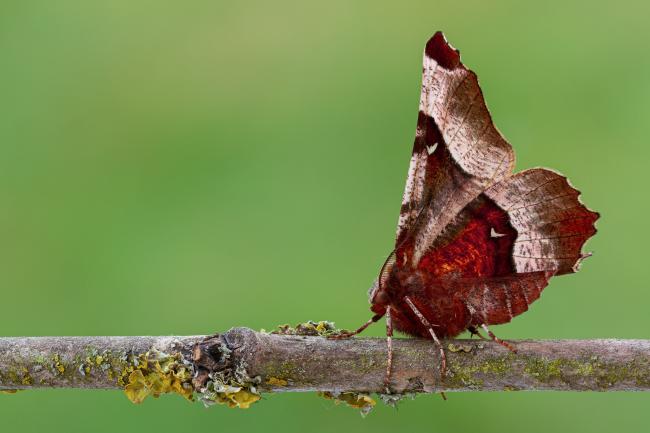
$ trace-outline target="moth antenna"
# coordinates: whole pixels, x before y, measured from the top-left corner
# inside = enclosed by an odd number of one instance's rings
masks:
[[[380,270],[378,281],[378,290],[381,290],[385,285],[388,278],[388,274],[392,268],[396,260],[396,250],[393,250],[386,259]]]

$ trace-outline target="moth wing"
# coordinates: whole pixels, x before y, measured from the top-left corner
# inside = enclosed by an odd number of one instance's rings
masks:
[[[555,274],[551,271],[541,271],[515,274],[506,276],[468,280],[455,280],[449,284],[458,286],[453,291],[468,311],[468,326],[479,326],[483,324],[501,324],[509,322],[515,317],[527,311],[530,304],[539,298],[542,291],[548,284],[549,279]]]
[[[409,299],[422,315],[427,318],[439,335],[450,336],[458,335],[470,326],[475,326],[506,323],[518,315],[528,310],[529,305],[537,299],[553,274],[552,271],[515,274],[493,277],[455,278],[455,279],[429,281],[430,285],[421,286],[418,291],[409,294]],[[428,330],[422,327],[417,318],[412,316],[405,301],[397,302],[394,320],[397,329],[408,334],[428,338]],[[435,293],[440,294],[441,287],[450,295],[443,298],[434,296]]]
[[[449,45],[442,34],[438,32],[428,42],[424,51],[422,86],[416,134],[398,225],[396,244],[398,266],[404,266],[407,262],[414,268],[434,241],[463,208],[488,188],[511,174],[514,164],[514,154],[512,148],[495,127],[487,108],[476,75],[461,63],[459,52]]]
[[[430,276],[430,286],[445,287],[450,296],[465,307],[463,314],[469,317],[468,323],[472,325],[505,323],[527,310],[529,305],[538,298],[552,276],[576,272],[582,260],[590,255],[581,251],[585,243],[596,232],[595,223],[599,216],[581,203],[579,191],[573,188],[565,177],[552,170],[537,168],[524,171],[506,179],[487,190],[461,213],[457,222],[439,242],[425,254],[418,267]],[[427,298],[433,298],[426,290],[420,296]]]
[[[379,280],[382,287],[391,274],[385,270],[395,268],[402,271],[418,270],[419,286],[411,286],[409,295],[426,318],[444,310],[451,319],[444,331],[444,335],[455,335],[470,325],[505,323],[524,311],[538,297],[552,276],[577,271],[580,263],[587,255],[582,252],[583,245],[596,231],[594,224],[599,215],[585,207],[579,200],[579,194],[562,175],[548,169],[532,169],[513,175],[514,155],[511,147],[495,127],[486,106],[476,75],[461,63],[459,53],[448,44],[441,33],[436,33],[425,47],[421,98],[416,134],[397,231],[396,248],[384,267]],[[417,336],[423,332],[417,321],[401,315],[408,307],[396,309],[395,321],[397,328]],[[447,296],[441,296],[441,289],[446,289]]]
[[[577,271],[582,260],[590,255],[582,252],[582,248],[586,241],[596,233],[595,221],[599,218],[599,214],[588,209],[580,200],[580,192],[571,186],[566,177],[552,170],[541,168],[536,168],[521,172],[495,185],[485,192],[486,196],[507,213],[509,223],[517,233],[512,249],[512,259],[515,273],[522,273],[544,271],[552,271],[557,274],[564,274]]]
[[[589,255],[582,251],[583,244],[596,232],[594,224],[599,216],[581,203],[578,191],[571,186],[565,177],[552,170],[537,168],[524,171],[507,178],[488,189],[465,208],[425,253],[416,267],[435,279],[493,277],[542,271],[549,271],[557,275],[577,271],[581,261]]]

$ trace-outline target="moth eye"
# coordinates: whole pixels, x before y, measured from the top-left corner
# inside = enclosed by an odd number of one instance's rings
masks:
[[[381,305],[385,305],[388,304],[389,300],[388,295],[385,290],[381,290],[376,292],[375,296],[373,298],[372,303]]]
[[[427,151],[429,155],[433,154],[435,151],[438,145],[437,141],[436,143],[435,143],[431,146],[427,146]]]
[[[506,234],[502,234],[495,231],[494,228],[491,228],[490,235],[490,237],[494,238],[498,238],[501,237],[506,236]]]

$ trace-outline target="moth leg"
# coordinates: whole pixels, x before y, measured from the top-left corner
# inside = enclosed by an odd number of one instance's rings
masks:
[[[439,350],[441,359],[441,364],[440,371],[441,379],[444,379],[446,372],[446,357],[442,343],[440,341],[436,335],[431,325],[421,312],[417,308],[408,296],[405,296],[404,299],[411,309],[416,315],[419,319],[422,324],[428,331],[435,343]]]
[[[389,305],[386,310],[386,323],[387,363],[386,372],[384,380],[384,384],[386,393],[390,395],[390,385],[392,368],[393,358],[393,347],[392,345],[393,329],[391,312],[391,308]]]
[[[481,339],[485,340],[485,338],[475,326],[469,326],[468,329],[467,329],[470,334],[470,338],[475,335],[479,337]]]
[[[493,341],[505,347],[514,353],[517,353],[517,350],[512,345],[507,342],[500,339],[493,334],[489,329],[486,324],[481,324],[481,326],[488,334]]]
[[[370,319],[355,331],[351,332],[342,333],[337,335],[328,336],[329,339],[346,339],[358,334],[364,331],[367,327],[376,322],[383,317],[383,314],[376,314]]]

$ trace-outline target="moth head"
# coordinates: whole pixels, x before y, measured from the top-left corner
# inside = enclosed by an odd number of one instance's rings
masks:
[[[375,280],[371,288],[369,289],[368,294],[370,304],[375,305],[384,305],[388,304],[389,300],[388,299],[388,295],[384,287],[380,287],[379,280]]]
[[[380,286],[376,281],[368,292],[368,299],[372,305],[381,305],[385,306],[390,304],[390,296],[387,289],[385,285]]]

